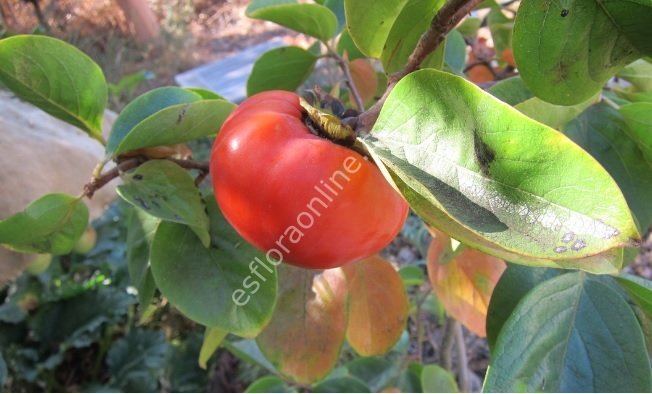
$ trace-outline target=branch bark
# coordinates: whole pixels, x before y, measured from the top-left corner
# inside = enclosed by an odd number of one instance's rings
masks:
[[[455,326],[455,339],[457,358],[457,363],[458,377],[460,388],[460,392],[470,392],[469,376],[468,365],[468,361],[466,351],[466,346],[464,341],[464,337],[461,325],[458,322]]]
[[[137,157],[125,160],[118,163],[117,166],[97,177],[93,177],[91,181],[84,186],[82,195],[90,199],[92,198],[95,192],[119,176],[124,172],[137,167],[146,162],[153,159],[142,157]],[[195,169],[200,171],[200,175],[198,176],[199,182],[204,179],[209,172],[209,163],[190,159],[186,160],[171,158],[167,158],[163,159],[174,163],[185,169]]]
[[[420,38],[415,48],[409,57],[405,66],[400,70],[388,77],[388,85],[382,97],[370,108],[359,116],[358,121],[358,131],[368,132],[375,122],[385,101],[397,82],[410,73],[416,70],[429,54],[436,50],[449,32],[472,10],[484,0],[450,0],[442,7],[432,20],[429,28]]]
[[[329,56],[333,58],[338,64],[344,75],[345,81],[358,111],[364,111],[364,102],[352,78],[348,60],[339,55],[334,49],[329,46],[326,46],[329,52]]]

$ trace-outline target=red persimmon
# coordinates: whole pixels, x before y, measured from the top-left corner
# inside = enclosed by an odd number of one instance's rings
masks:
[[[258,248],[267,252],[267,258],[311,269],[333,268],[374,255],[391,241],[401,229],[408,212],[408,204],[387,182],[374,164],[356,151],[337,144],[312,132],[303,121],[304,112],[296,94],[282,91],[271,91],[255,95],[243,102],[224,123],[213,145],[210,162],[210,168],[216,200],[224,216],[242,237]]]

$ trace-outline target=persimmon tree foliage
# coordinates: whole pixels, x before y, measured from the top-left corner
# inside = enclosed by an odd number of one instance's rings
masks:
[[[492,357],[484,384],[484,391],[651,391],[652,282],[622,273],[652,222],[652,0],[526,0],[503,3],[493,0],[327,0],[308,2],[285,0],[252,0],[246,16],[273,22],[311,38],[310,48],[287,46],[264,53],[255,63],[247,84],[248,96],[271,90],[296,91],[319,68],[330,68],[339,77],[302,91],[304,98],[293,119],[312,142],[363,158],[407,203],[423,227],[432,231],[421,244],[432,288],[448,314],[479,335],[487,335]],[[287,183],[320,182],[310,168],[320,168],[320,156],[273,140],[279,120],[260,119],[260,131],[251,121],[245,138],[226,138],[231,149],[247,143],[246,158],[236,165],[220,164],[211,176],[215,184],[247,184],[247,192],[216,199],[206,179],[210,163],[192,160],[177,146],[199,138],[215,137],[236,105],[205,89],[166,87],[152,90],[131,101],[120,113],[107,140],[102,135],[101,122],[107,100],[107,84],[99,67],[78,49],[55,39],[42,36],[15,36],[0,40],[0,81],[19,97],[84,131],[106,147],[106,155],[79,196],[49,194],[33,202],[25,210],[0,221],[0,243],[19,252],[68,254],[86,227],[89,213],[84,201],[115,177],[122,178],[116,192],[135,209],[129,219],[128,262],[142,308],[148,307],[157,291],[189,318],[207,327],[199,363],[204,365],[218,345],[254,358],[277,374],[254,382],[250,391],[311,389],[369,391],[400,385],[396,380],[364,380],[373,371],[399,377],[411,391],[458,390],[453,375],[436,365],[387,366],[379,358],[359,358],[332,373],[345,342],[360,356],[379,356],[391,350],[404,332],[411,307],[404,284],[420,269],[400,275],[391,263],[376,255],[325,271],[304,268],[340,265],[321,261],[299,267],[278,262],[279,258],[246,242],[261,234],[274,241],[281,200],[293,207],[309,204],[313,197]],[[337,256],[339,243],[330,240],[339,231],[373,238],[391,231],[353,215],[338,215],[339,219],[314,225],[319,232],[303,239],[305,251]],[[345,199],[322,209],[352,210],[375,206],[374,193],[344,193],[328,197]],[[279,184],[273,212],[264,205],[272,184]],[[247,234],[240,234],[229,223],[246,221]],[[237,207],[223,213],[219,204],[226,198]],[[369,218],[392,214],[380,207]],[[313,211],[313,222],[319,222],[322,212]],[[224,146],[212,153],[228,154]],[[258,210],[247,210],[253,200]]]

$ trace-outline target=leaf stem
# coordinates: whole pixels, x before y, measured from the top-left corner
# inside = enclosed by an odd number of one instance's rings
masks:
[[[353,81],[350,69],[348,60],[339,55],[330,45],[324,42],[324,46],[325,45],[328,51],[328,56],[332,57],[338,64],[344,74],[345,82],[356,106],[358,111],[365,111],[364,102],[358,90]]]
[[[404,77],[417,69],[427,56],[438,48],[450,31],[472,10],[484,0],[449,0],[437,13],[432,20],[429,28],[420,38],[415,48],[409,57],[405,66],[400,70],[394,73],[389,76],[387,88],[381,98],[371,107],[360,115],[358,119],[358,132],[368,132],[378,118],[381,109],[388,96],[398,82]]]
[[[90,199],[92,198],[95,192],[119,176],[124,172],[137,167],[146,162],[152,160],[167,160],[176,164],[185,169],[195,169],[201,171],[198,179],[202,180],[209,172],[209,163],[205,162],[187,159],[188,160],[176,159],[171,157],[162,159],[158,158],[155,159],[142,156],[141,157],[131,158],[121,161],[113,168],[101,175],[97,176],[94,175],[90,182],[84,185],[82,195]]]

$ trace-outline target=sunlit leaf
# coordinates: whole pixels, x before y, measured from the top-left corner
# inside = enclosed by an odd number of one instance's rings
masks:
[[[130,151],[142,148],[176,144],[186,142],[203,137],[214,135],[218,132],[223,122],[235,107],[232,103],[222,100],[200,100],[194,102],[172,105],[158,111],[135,125],[120,141],[116,148],[106,151],[114,156]]]
[[[640,102],[621,106],[620,111],[627,125],[626,132],[642,151],[648,163],[652,167],[652,102]]]
[[[640,59],[626,66],[618,72],[617,76],[628,81],[640,91],[652,91],[652,63],[643,59]]]
[[[644,154],[633,131],[628,128],[622,115],[616,110],[605,104],[598,104],[588,109],[575,120],[565,127],[565,133],[574,141],[597,159],[617,182],[639,224],[639,229],[644,232],[652,223],[652,205],[649,200],[652,193],[652,161],[646,162]],[[650,150],[652,159],[652,128],[642,126],[638,131],[642,132],[641,137],[650,136]],[[628,105],[621,108],[621,111],[629,113],[631,107]],[[652,111],[652,104],[648,110]]]
[[[87,207],[81,199],[61,193],[54,193],[45,195],[29,204],[24,210],[0,221],[0,243],[12,249],[22,252],[49,253],[56,255],[70,253],[73,249],[76,242],[85,230],[88,224],[89,212]]]
[[[106,149],[108,153],[114,152],[118,147],[122,141],[131,131],[135,127],[149,117],[166,108],[174,105],[192,103],[200,100],[201,96],[189,89],[185,89],[177,87],[161,87],[147,92],[136,98],[124,107],[116,119],[113,125],[111,133],[107,142]]]
[[[117,186],[117,192],[125,201],[155,217],[165,220],[188,225],[199,238],[204,246],[208,247],[210,243],[209,226],[209,220],[198,189],[194,182],[194,178],[186,171],[173,162],[165,160],[151,160],[141,165],[134,170],[122,175],[123,184]]]
[[[298,3],[292,0],[252,0],[246,10],[246,15],[252,18],[261,19],[273,22],[291,29],[325,41],[332,37],[336,33],[338,26],[338,21],[336,15],[328,8],[318,4]]]
[[[226,331],[216,328],[207,327],[204,334],[204,337],[200,351],[198,361],[199,366],[203,369],[207,369],[207,363],[208,361],[218,348],[228,333]]]
[[[562,134],[530,119],[461,78],[433,70],[420,70],[402,79],[390,94],[370,135],[362,140],[390,176],[416,213],[429,224],[470,246],[503,259],[530,265],[575,268],[601,273],[617,271],[621,263],[615,248],[633,244],[640,238],[626,201],[616,183],[594,159]]]
[[[102,140],[102,120],[107,100],[108,90],[104,76],[100,68],[93,60],[78,49],[60,40],[40,35],[19,35],[0,40],[0,80],[20,98],[33,104],[51,115],[85,131],[98,140]]]
[[[392,28],[401,13],[402,9],[406,6],[409,0],[378,0],[373,2],[353,0],[345,0],[345,10],[348,30],[357,47],[366,55],[370,57],[380,58],[383,52],[385,44],[390,34]]]
[[[283,90],[294,91],[306,80],[311,73],[315,64],[317,57],[311,53],[301,48],[291,46],[272,49],[259,57],[254,64],[253,68],[247,82],[247,95],[249,96],[263,91],[272,90]]]
[[[409,0],[401,10],[391,26],[391,29],[384,44],[380,58],[383,64],[384,70],[388,73],[396,72],[404,66],[422,34],[427,30],[430,25],[432,19],[441,6],[444,4],[445,0]],[[362,5],[355,5],[359,7]]]

